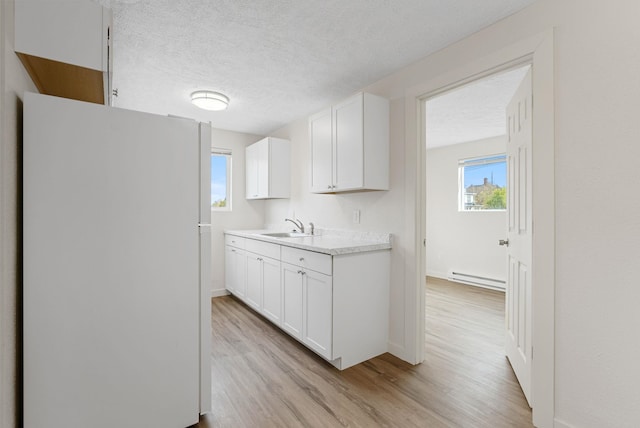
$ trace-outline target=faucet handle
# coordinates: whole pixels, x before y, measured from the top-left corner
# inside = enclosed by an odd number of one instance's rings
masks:
[[[309,222],[310,230],[311,235],[314,235],[314,231],[315,227],[313,222]]]

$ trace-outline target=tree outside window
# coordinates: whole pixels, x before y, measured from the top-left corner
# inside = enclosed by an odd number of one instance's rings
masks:
[[[211,206],[212,210],[227,211],[231,210],[231,153],[213,152],[211,154]]]

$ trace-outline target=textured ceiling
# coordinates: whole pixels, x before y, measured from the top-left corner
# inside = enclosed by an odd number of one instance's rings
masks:
[[[527,66],[494,75],[472,83],[429,100],[426,105],[426,145],[428,149],[504,135],[506,131],[506,107],[530,66]]]
[[[188,117],[207,122],[218,128],[265,135],[288,123],[315,112],[410,64],[531,4],[535,0],[251,0],[96,0],[114,10],[114,64],[113,87],[119,90],[113,105],[123,108]],[[198,89],[208,89],[224,93],[232,99],[228,110],[221,112],[205,112],[190,104],[190,93]]]

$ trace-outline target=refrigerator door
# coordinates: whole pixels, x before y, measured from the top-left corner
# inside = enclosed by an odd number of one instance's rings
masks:
[[[24,427],[184,427],[197,422],[200,406],[201,267],[199,254],[200,160],[199,127],[195,121],[158,116],[36,94],[25,94],[24,109],[23,191],[24,295]]]
[[[199,217],[200,239],[200,338],[200,413],[203,414],[211,411],[211,284],[212,280],[211,215],[211,163],[210,159],[211,153],[211,126],[202,122],[199,126],[200,136],[200,213]]]

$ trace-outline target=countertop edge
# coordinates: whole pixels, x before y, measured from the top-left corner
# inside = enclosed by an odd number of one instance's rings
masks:
[[[223,233],[226,235],[230,235],[272,243],[293,248],[296,248],[335,256],[365,252],[388,250],[392,248],[391,242],[361,241],[354,240],[353,246],[337,247],[326,247],[309,244],[300,241],[308,238],[277,238],[260,235],[263,233],[273,232],[270,230],[249,230],[245,231],[239,230],[228,230]],[[324,237],[331,240],[331,235],[318,235],[317,238]],[[338,238],[345,239],[343,236]]]

